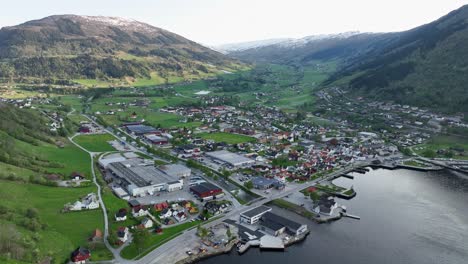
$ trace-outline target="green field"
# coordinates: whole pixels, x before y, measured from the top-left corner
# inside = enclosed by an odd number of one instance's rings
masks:
[[[214,140],[216,142],[225,142],[229,144],[235,144],[251,142],[255,142],[257,140],[254,138],[249,136],[237,134],[228,133],[224,132],[218,132],[214,133],[203,133],[195,134],[195,136],[200,137],[204,139],[210,140]]]
[[[57,165],[41,168],[44,174],[52,173],[59,174],[66,176],[70,175],[73,172],[80,172],[89,177],[90,176],[89,155],[68,141],[69,140],[64,138],[60,140],[65,145],[61,147],[41,142],[38,146],[34,146],[19,140],[13,140],[15,144],[15,149],[28,155],[33,155],[38,157],[45,162],[52,162]],[[28,171],[22,168],[17,167],[17,171],[22,171],[28,174]],[[16,167],[14,166],[9,168]]]
[[[107,142],[110,141],[115,140],[115,139],[112,135],[108,134],[96,134],[92,135],[82,135],[76,136],[73,140],[78,144],[87,150],[93,152],[102,152],[115,151],[115,149]]]
[[[424,155],[427,150],[435,152],[439,150],[449,150],[454,154],[451,158],[458,159],[468,160],[468,139],[466,138],[454,136],[447,136],[439,135],[441,136],[436,136],[432,138],[425,143],[414,147],[413,148],[418,155]],[[450,149],[451,148],[460,148],[465,150],[463,154],[461,155]],[[444,154],[436,154],[437,157],[443,157],[447,158]]]
[[[97,210],[68,213],[61,213],[60,211],[66,203],[71,202],[88,193],[97,191],[95,187],[77,188],[61,188],[19,183],[14,182],[0,181],[2,188],[0,188],[0,198],[2,205],[10,210],[14,211],[16,215],[20,215],[28,208],[35,208],[38,212],[38,217],[40,222],[46,224],[45,229],[34,232],[20,226],[17,227],[21,234],[26,238],[34,236],[38,241],[33,244],[40,256],[50,255],[57,259],[57,263],[63,263],[69,256],[70,252],[79,246],[87,246],[87,240],[94,229],[98,228],[103,230],[103,217],[101,209]],[[105,248],[92,252],[95,260],[112,258],[109,252]],[[18,216],[11,221],[21,221]]]

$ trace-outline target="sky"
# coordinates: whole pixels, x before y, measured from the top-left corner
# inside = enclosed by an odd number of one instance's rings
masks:
[[[468,3],[468,0],[393,0],[389,1],[377,0],[222,0],[10,0],[4,0],[0,13],[0,27],[16,25],[30,20],[37,19],[51,15],[66,14],[115,16],[133,19],[163,28],[205,45],[214,45],[275,38],[291,37],[295,38],[320,34],[331,34],[351,31],[372,32],[389,32],[406,30],[432,21]]]

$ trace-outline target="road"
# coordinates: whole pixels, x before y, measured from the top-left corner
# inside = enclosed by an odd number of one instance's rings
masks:
[[[326,178],[317,179],[306,184],[302,184],[282,193],[276,194],[270,196],[255,202],[247,206],[243,205],[235,207],[234,209],[222,217],[204,225],[205,228],[210,228],[222,222],[227,219],[238,219],[240,213],[254,208],[267,203],[273,200],[282,198],[291,194],[299,191],[323,181],[341,174],[350,168],[345,169],[341,169],[328,175]],[[196,229],[192,229],[184,232],[183,234],[169,241],[155,249],[139,260],[137,260],[133,263],[144,264],[170,263],[176,250],[185,248],[180,245],[185,245],[185,241],[188,241],[188,238],[196,233]]]
[[[99,201],[104,217],[104,236],[103,240],[105,245],[113,255],[114,259],[118,263],[122,263],[123,259],[120,256],[120,251],[116,249],[111,246],[108,240],[109,234],[109,227],[107,210],[102,198],[102,190],[100,185],[97,181],[94,164],[94,157],[101,153],[95,152],[91,152],[84,148],[78,144],[72,139],[79,134],[75,134],[74,136],[68,137],[69,141],[82,150],[89,154],[90,158],[91,173],[93,177],[93,181],[96,186],[98,190],[97,192]]]

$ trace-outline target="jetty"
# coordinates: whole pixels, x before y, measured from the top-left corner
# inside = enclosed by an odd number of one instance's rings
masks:
[[[361,217],[356,215],[349,214],[345,212],[341,212],[341,215],[344,217],[346,217],[359,220],[361,219]]]
[[[354,179],[354,176],[347,174],[341,174],[341,176],[349,179]]]

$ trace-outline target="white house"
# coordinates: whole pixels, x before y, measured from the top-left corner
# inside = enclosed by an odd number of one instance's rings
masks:
[[[151,228],[153,225],[153,221],[150,219],[146,217],[142,220],[141,224],[142,224],[144,228]]]
[[[187,218],[186,214],[184,213],[186,212],[175,212],[174,218],[179,222],[185,221]]]
[[[116,222],[117,221],[123,221],[127,220],[127,210],[123,208],[119,210],[115,215]]]
[[[162,219],[164,219],[168,218],[172,216],[172,209],[167,208],[163,210],[162,210],[159,217]]]
[[[135,207],[132,209],[132,213],[133,217],[139,217],[146,216],[148,214],[148,210],[146,208],[140,207]]]
[[[118,231],[117,232],[117,236],[120,241],[124,243],[128,240],[128,234],[129,232],[127,227],[119,227]]]
[[[81,201],[76,201],[76,202],[72,204],[69,208],[69,210],[73,211],[77,211],[81,210],[83,205],[82,205]]]
[[[95,209],[99,208],[99,201],[98,201],[95,193],[89,193],[83,200],[83,205],[84,209]]]

